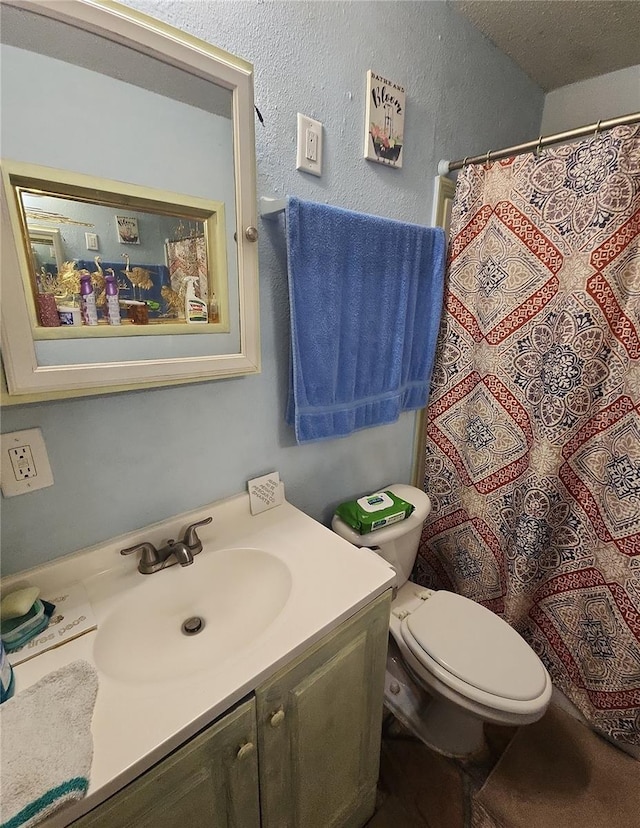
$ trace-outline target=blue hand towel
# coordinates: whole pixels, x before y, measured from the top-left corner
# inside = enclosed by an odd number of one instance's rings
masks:
[[[286,213],[292,361],[287,422],[294,427],[298,444],[344,436],[360,429],[394,422],[402,411],[426,406],[442,307],[446,244],[442,228],[429,228],[290,198]]]

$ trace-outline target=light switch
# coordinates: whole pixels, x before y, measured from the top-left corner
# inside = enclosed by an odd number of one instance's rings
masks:
[[[306,131],[306,156],[307,160],[313,161],[317,161],[317,133],[312,130],[308,128]]]
[[[98,237],[96,233],[85,232],[86,250],[99,250]]]
[[[322,170],[322,147],[323,127],[322,123],[299,113],[297,117],[297,160],[296,169],[315,175],[320,177]]]

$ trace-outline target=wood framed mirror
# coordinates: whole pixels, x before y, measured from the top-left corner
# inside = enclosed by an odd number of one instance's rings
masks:
[[[260,369],[257,265],[253,77],[251,64],[110,0],[4,0],[0,6],[3,68],[2,251],[2,354],[8,393],[4,402],[18,402],[255,373]],[[64,311],[83,304],[78,287],[81,275],[89,278],[97,303],[97,323],[86,324]],[[104,302],[104,276],[116,283],[120,322],[109,325]],[[190,324],[184,312],[190,289],[204,311],[203,324]],[[33,107],[34,87],[43,106]]]

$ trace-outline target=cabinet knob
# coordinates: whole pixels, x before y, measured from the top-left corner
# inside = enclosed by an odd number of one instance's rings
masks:
[[[285,713],[283,709],[280,709],[272,714],[270,721],[270,725],[275,728],[279,727],[285,719]]]
[[[249,242],[256,242],[258,239],[258,229],[254,226],[248,226],[245,231],[245,236]]]
[[[245,758],[253,753],[255,748],[254,743],[249,742],[242,745],[239,749],[237,753],[237,759],[241,760]]]

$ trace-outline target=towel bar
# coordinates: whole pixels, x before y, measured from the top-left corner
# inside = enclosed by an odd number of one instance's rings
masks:
[[[276,219],[279,215],[285,211],[286,207],[286,198],[280,198],[260,197],[260,214],[262,218],[270,220]]]

